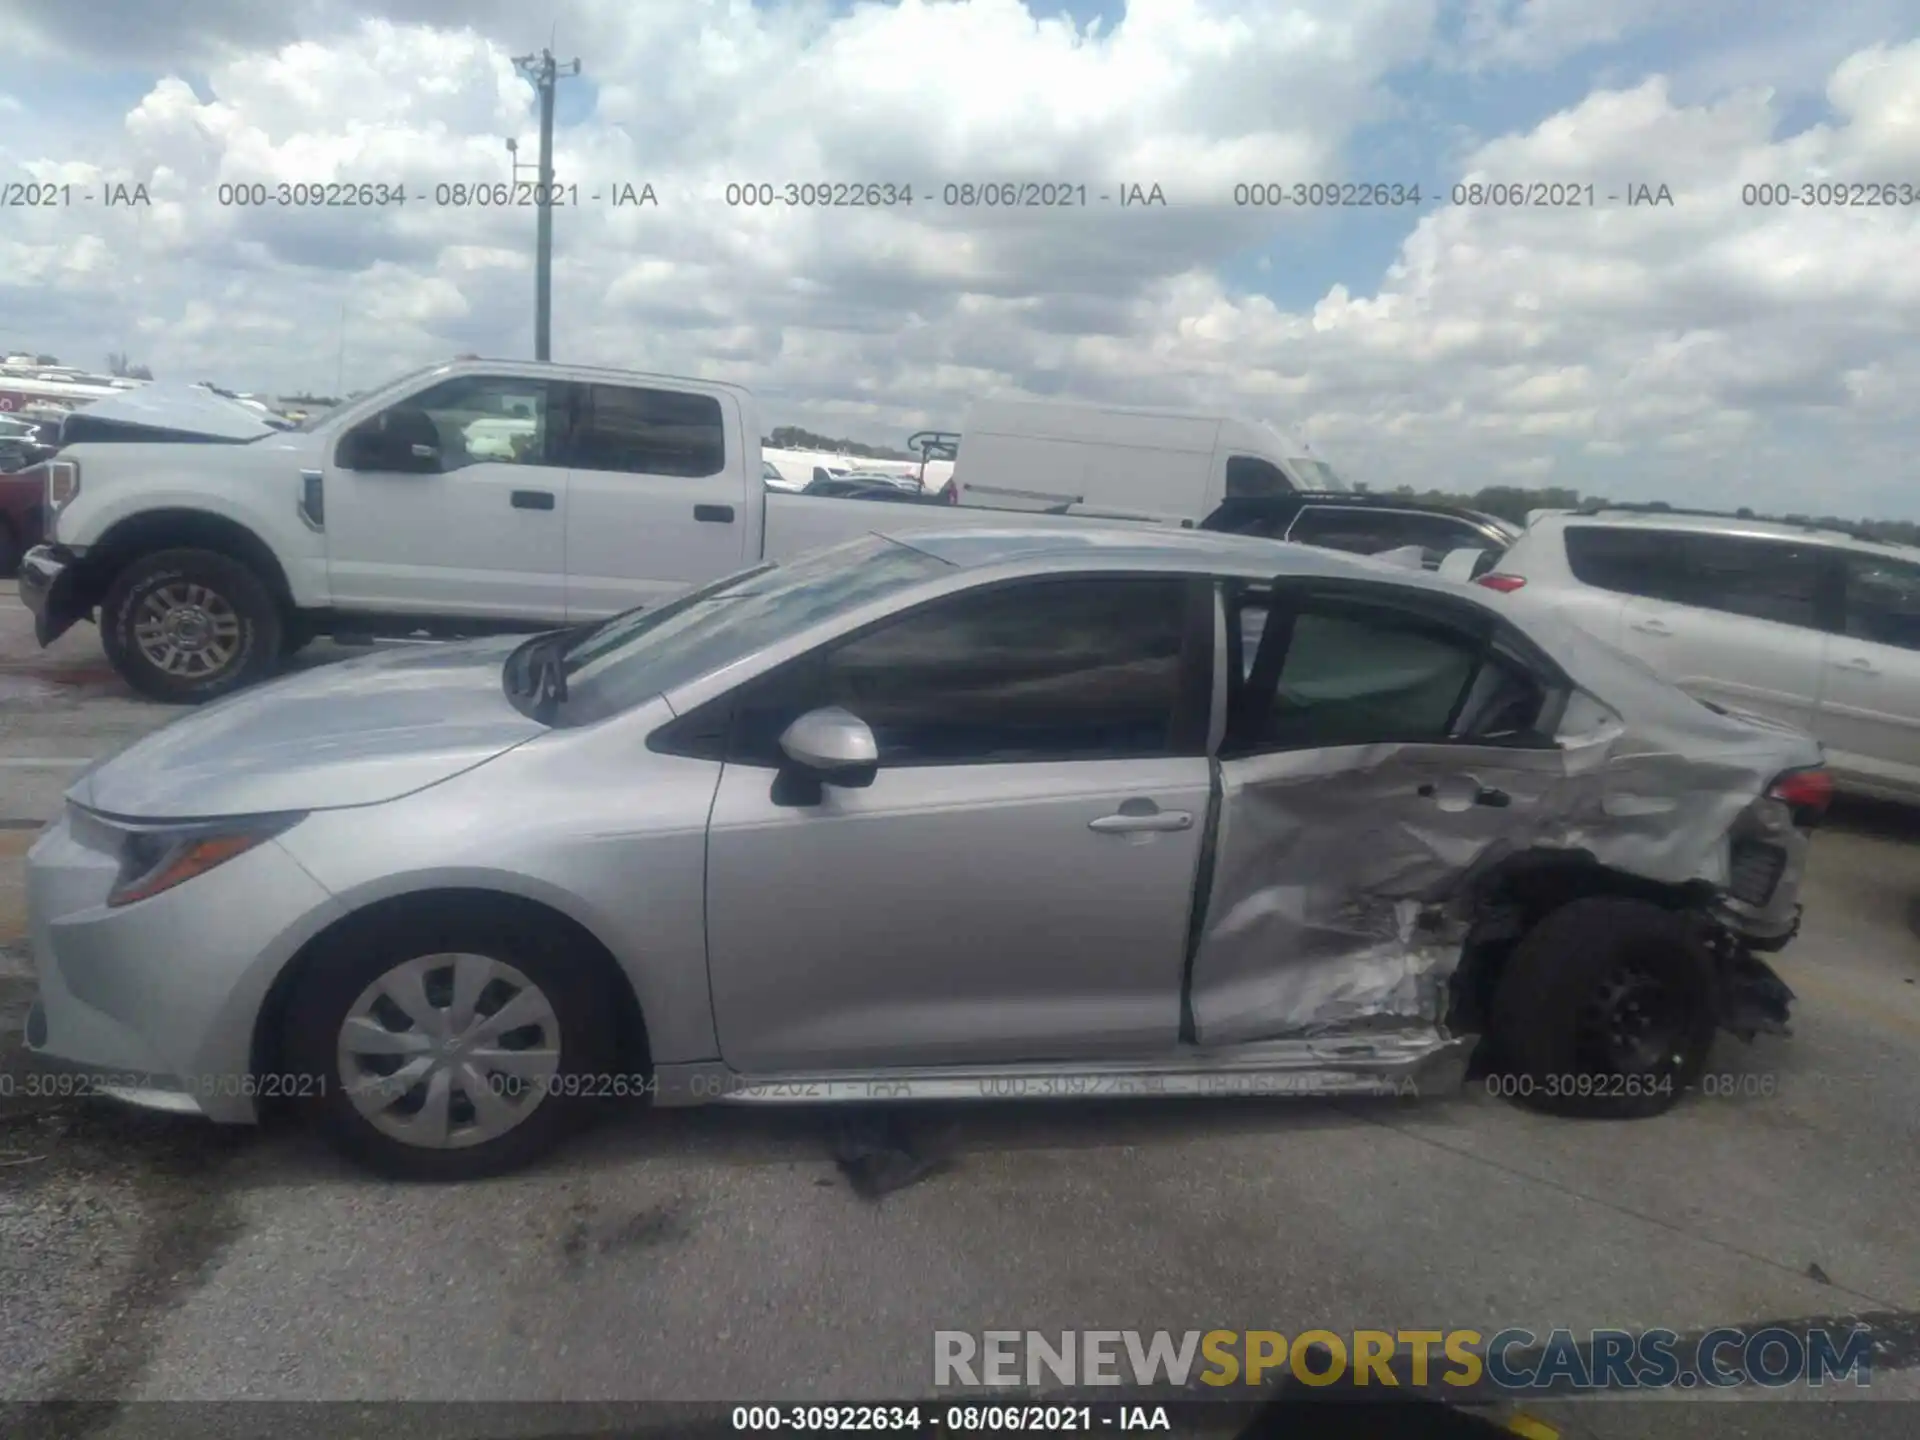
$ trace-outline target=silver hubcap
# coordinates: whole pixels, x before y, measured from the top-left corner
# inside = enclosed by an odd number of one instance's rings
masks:
[[[551,1004],[537,986],[514,967],[486,956],[462,953],[419,956],[392,968],[364,989],[343,1022],[338,1039],[338,1071],[352,1105],[378,1130],[407,1144],[427,1148],[460,1148],[492,1141],[520,1124],[548,1094],[560,1060],[559,1024]]]
[[[135,643],[145,659],[164,672],[185,677],[199,677],[217,673],[230,665],[240,650],[243,623],[227,599],[204,585],[178,582],[160,588],[142,599],[134,621]]]

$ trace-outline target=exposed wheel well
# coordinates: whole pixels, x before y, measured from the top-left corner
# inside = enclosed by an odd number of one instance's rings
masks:
[[[167,549],[202,549],[225,555],[251,568],[289,616],[293,610],[291,588],[285,572],[271,547],[241,523],[209,512],[175,508],[143,512],[119,521],[87,553],[85,592],[79,599],[90,608],[101,601],[117,574],[139,556]]]
[[[650,1047],[643,1016],[629,980],[608,948],[584,926],[549,905],[522,897],[483,889],[451,888],[411,893],[379,901],[346,915],[309,940],[275,978],[256,1018],[250,1045],[251,1071],[256,1077],[280,1073],[287,1008],[302,973],[327,947],[348,942],[399,917],[454,911],[466,920],[491,916],[508,917],[549,927],[568,935],[577,952],[599,972],[615,1010],[618,1061],[638,1073],[651,1073]]]
[[[1574,900],[1597,896],[1639,900],[1666,910],[1683,911],[1696,907],[1712,895],[1712,887],[1705,881],[1677,885],[1661,883],[1601,864],[1586,851],[1534,851],[1512,856],[1481,878],[1472,893],[1476,917],[1451,980],[1448,1026],[1457,1034],[1486,1034],[1494,992],[1508,959],[1519,940],[1549,913]]]

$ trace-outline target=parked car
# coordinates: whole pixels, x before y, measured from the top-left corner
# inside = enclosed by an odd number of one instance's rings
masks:
[[[970,406],[955,445],[953,479],[961,504],[1044,511],[1064,506],[1108,513],[1142,513],[1197,524],[1231,498],[1350,489],[1327,464],[1309,455],[1306,444],[1263,423],[1227,415],[1068,402],[986,400]]]
[[[1202,529],[1264,536],[1371,556],[1406,546],[1419,547],[1423,567],[1437,570],[1448,555],[1470,549],[1481,553],[1473,568],[1488,570],[1522,532],[1522,528],[1497,517],[1461,507],[1431,503],[1388,494],[1345,492],[1315,492],[1229,498],[1200,525]]]
[[[950,492],[930,494],[920,491],[917,486],[910,488],[900,485],[891,477],[849,476],[823,476],[812,481],[800,492],[807,495],[895,502],[938,504],[951,503]]]
[[[1553,608],[1703,699],[1776,717],[1811,732],[1825,747],[1836,783],[1844,791],[1901,801],[1920,800],[1920,549],[1874,542],[1863,535],[1708,513],[1618,507],[1587,514],[1556,512],[1539,515],[1480,584],[1514,600]]]
[[[44,476],[30,464],[17,471],[0,470],[0,578],[10,578],[17,574],[23,555],[42,539]]]
[[[1789,728],[1708,709],[1569,625],[1507,609],[1490,592],[1312,547],[1160,529],[1029,527],[881,534],[728,577],[659,607],[535,637],[397,650],[289,676],[175,721],[82,775],[27,857],[28,920],[41,990],[26,1022],[29,1048],[123,1100],[242,1123],[284,1097],[351,1156],[390,1173],[455,1179],[529,1161],[610,1096],[677,1104],[1096,1094],[1369,1093],[1456,1086],[1475,1052],[1535,1105],[1582,1114],[1643,1115],[1672,1105],[1698,1073],[1717,1025],[1746,1036],[1783,1027],[1791,995],[1758,955],[1791,940],[1807,832],[1827,793],[1817,745]]]

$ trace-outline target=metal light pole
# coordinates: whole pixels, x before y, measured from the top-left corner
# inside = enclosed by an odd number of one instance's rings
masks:
[[[538,54],[514,58],[516,71],[534,84],[540,105],[540,143],[536,198],[536,259],[535,359],[550,360],[552,217],[552,148],[555,91],[558,77],[579,75],[581,62],[576,58],[561,66],[548,48]],[[517,144],[510,143],[510,149],[517,152]]]

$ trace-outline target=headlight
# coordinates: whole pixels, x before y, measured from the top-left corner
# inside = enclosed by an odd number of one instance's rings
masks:
[[[291,827],[305,816],[303,811],[265,816],[244,817],[180,824],[124,825],[119,874],[107,900],[108,906],[125,906],[169,890],[232,859]]]

